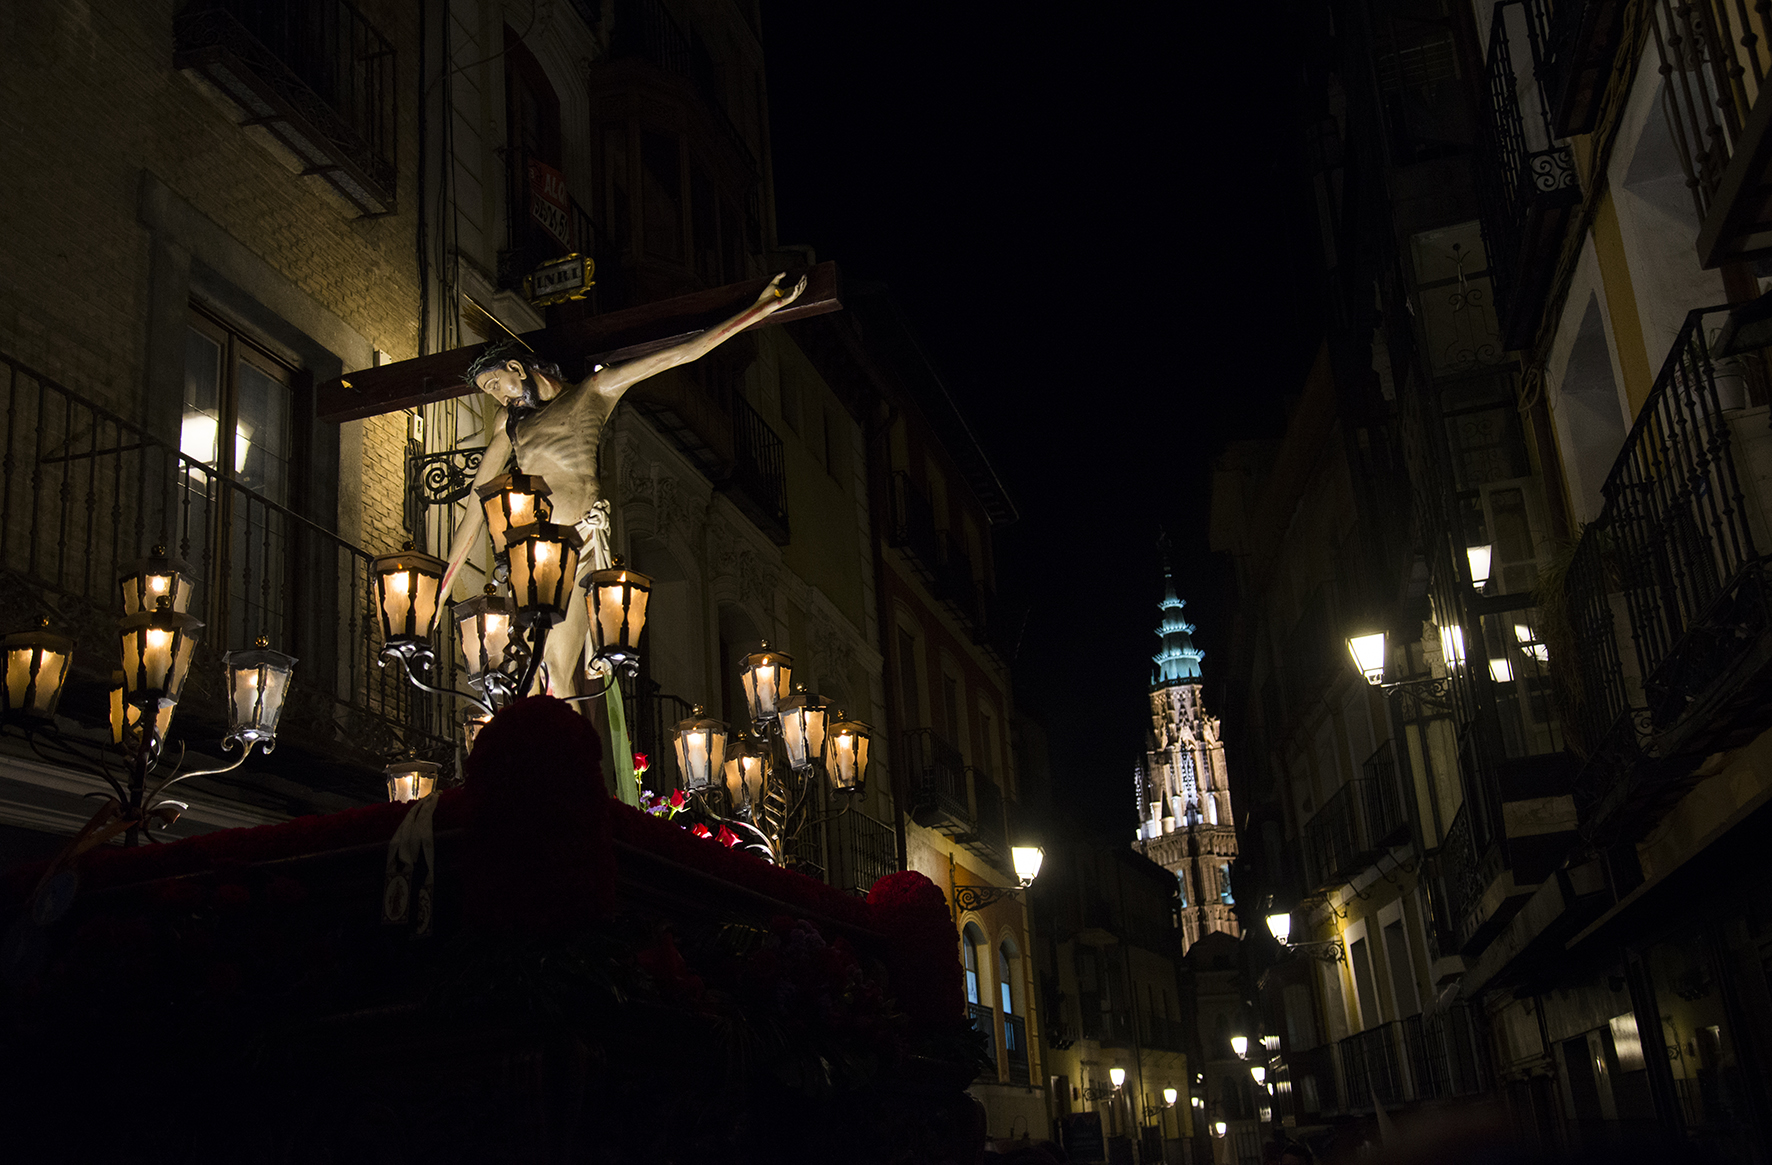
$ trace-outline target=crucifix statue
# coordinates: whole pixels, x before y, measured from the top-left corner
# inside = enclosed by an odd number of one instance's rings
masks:
[[[803,277],[786,293],[780,287],[784,275],[776,275],[745,310],[697,334],[625,362],[596,365],[579,383],[567,384],[559,367],[528,352],[502,346],[487,349],[467,369],[467,382],[500,403],[493,434],[473,481],[476,488],[507,472],[518,471],[543,478],[550,489],[555,523],[576,527],[584,542],[580,573],[609,566],[609,510],[599,482],[598,451],[603,432],[616,405],[630,387],[660,373],[702,357],[732,337],[793,304],[807,288]],[[543,651],[548,690],[559,696],[576,696],[581,678],[579,656],[585,645],[587,611],[581,602],[570,603],[565,620],[549,635]],[[482,536],[485,519],[482,508],[472,505],[454,533],[441,593],[448,596],[453,580]]]

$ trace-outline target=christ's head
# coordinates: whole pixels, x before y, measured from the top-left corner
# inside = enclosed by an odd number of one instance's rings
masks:
[[[495,345],[487,349],[469,368],[467,378],[476,389],[491,396],[506,408],[517,410],[535,410],[557,394],[561,373],[557,365],[535,358],[532,353],[514,349],[516,345]]]

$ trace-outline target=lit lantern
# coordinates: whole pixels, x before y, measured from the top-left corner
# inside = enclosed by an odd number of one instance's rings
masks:
[[[1240,1035],[1235,1035],[1230,1038],[1230,1043],[1234,1054],[1240,1058],[1245,1056],[1248,1049],[1248,1040],[1246,1036]]]
[[[436,763],[409,757],[390,762],[385,768],[390,802],[409,802],[423,799],[434,793],[441,766]]]
[[[72,640],[49,632],[46,618],[39,630],[7,635],[0,643],[0,648],[5,654],[5,685],[0,691],[0,701],[6,714],[44,720],[53,719],[69,671],[74,644]]]
[[[764,787],[769,768],[769,749],[767,740],[756,736],[740,734],[728,746],[723,772],[726,787],[735,811],[753,816],[761,804]]]
[[[790,694],[789,680],[793,661],[786,653],[769,650],[766,639],[760,643],[759,651],[745,657],[741,665],[741,679],[748,708],[753,723],[762,723],[777,717],[781,704]]]
[[[132,750],[140,744],[139,731],[143,715],[142,709],[124,701],[124,674],[120,671],[114,671],[109,693],[111,738],[113,745],[126,745]],[[176,705],[158,706],[154,719],[155,741],[163,741],[168,736]]]
[[[515,609],[510,599],[497,595],[495,586],[488,584],[482,594],[452,605],[451,615],[458,627],[469,683],[478,687],[487,673],[500,671],[507,661],[507,654],[513,646],[512,634],[515,623]],[[519,641],[515,646],[522,649]]]
[[[1029,886],[1035,881],[1042,867],[1044,854],[1043,848],[1034,846],[1016,846],[1011,849],[1012,863],[1021,886]]]
[[[1118,1089],[1124,1085],[1126,1074],[1125,1070],[1121,1067],[1116,1066],[1110,1069],[1109,1074],[1110,1080],[1114,1088]]]
[[[162,706],[179,700],[193,657],[197,635],[203,624],[192,616],[173,610],[171,596],[161,596],[156,611],[125,616],[120,622],[125,702],[143,707],[156,703]]]
[[[1261,1084],[1265,1083],[1266,1069],[1263,1065],[1252,1065],[1250,1069],[1251,1075],[1254,1080],[1257,1084]]]
[[[552,626],[564,619],[576,575],[582,538],[574,528],[542,521],[510,529],[507,544],[511,587],[519,623],[526,625]]]
[[[1484,590],[1491,574],[1492,548],[1490,544],[1467,546],[1467,557],[1472,583],[1478,591]]]
[[[228,676],[229,702],[229,725],[227,735],[247,746],[259,741],[267,753],[274,747],[277,729],[291,680],[295,657],[269,649],[268,639],[261,635],[252,650],[225,653],[224,664]]]
[[[617,666],[634,668],[638,665],[640,636],[644,628],[653,579],[624,566],[619,556],[614,556],[611,568],[594,571],[588,576],[585,595],[593,659],[605,660]]]
[[[1228,1124],[1223,1120],[1214,1121],[1213,1127],[1214,1133],[1219,1139],[1225,1137],[1228,1130]]]
[[[507,549],[507,541],[512,529],[548,520],[551,516],[550,491],[544,479],[534,475],[516,473],[501,475],[476,490],[482,505],[495,554],[503,556]]]
[[[672,731],[683,788],[690,792],[698,792],[709,787],[723,772],[728,731],[726,723],[705,716],[703,707],[696,704],[690,717],[678,723]]]
[[[1165,1087],[1162,1091],[1163,1098],[1166,1106],[1172,1107],[1176,1102],[1178,1097],[1178,1090],[1173,1087]]]
[[[1292,920],[1290,912],[1278,912],[1266,916],[1266,923],[1274,938],[1283,946],[1288,944]]]
[[[782,700],[779,706],[779,725],[790,769],[802,773],[824,758],[826,743],[826,726],[829,708],[823,697],[806,691],[803,685],[792,695]]]
[[[827,774],[834,789],[839,792],[858,793],[862,791],[870,754],[872,728],[863,722],[844,719],[844,713],[838,711],[837,722],[830,726],[825,736],[825,758]]]
[[[471,753],[476,743],[480,732],[491,719],[491,714],[482,708],[470,705],[462,712],[462,720],[465,738],[465,751]]]
[[[438,613],[439,589],[448,565],[436,557],[414,550],[410,541],[400,552],[376,557],[372,561],[371,570],[385,645],[393,646],[413,646],[427,642]]]
[[[1348,637],[1347,646],[1356,666],[1369,684],[1376,686],[1383,684],[1387,652],[1387,637],[1384,631]]]
[[[190,565],[168,554],[167,547],[155,546],[150,556],[137,562],[119,577],[123,614],[130,615],[154,612],[157,608],[160,597],[170,597],[174,612],[187,613],[198,579]]]

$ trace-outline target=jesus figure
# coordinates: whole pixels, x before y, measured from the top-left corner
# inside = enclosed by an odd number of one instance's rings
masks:
[[[714,327],[661,351],[623,363],[597,367],[576,385],[565,385],[559,368],[528,353],[518,354],[489,350],[469,368],[468,380],[500,403],[493,436],[485,450],[473,483],[476,488],[513,469],[543,478],[550,489],[554,523],[577,527],[586,540],[579,574],[607,566],[607,504],[602,498],[598,472],[598,451],[603,430],[617,404],[630,386],[671,368],[694,361],[747,328],[793,303],[807,287],[804,277],[785,294],[778,286],[785,275],[776,275],[749,308]],[[543,653],[549,691],[562,697],[577,695],[588,616],[582,599],[575,593],[562,623],[548,636]],[[447,596],[456,575],[481,536],[485,518],[480,506],[471,506],[454,534],[441,594]]]

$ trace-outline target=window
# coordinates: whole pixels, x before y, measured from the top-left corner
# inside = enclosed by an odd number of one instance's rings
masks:
[[[284,518],[280,507],[290,504],[292,437],[292,389],[296,371],[249,338],[210,315],[193,309],[189,317],[180,451],[185,458],[184,481],[190,513],[188,530],[176,551],[195,564],[208,564],[207,615],[212,626],[224,628],[227,645],[246,647],[258,633],[281,637],[285,594]]]
[[[959,682],[952,674],[944,671],[942,678],[942,692],[945,729],[951,743],[962,748],[963,734],[960,718]]]
[[[967,1000],[969,1004],[980,1005],[983,1001],[983,991],[980,967],[980,949],[984,944],[983,935],[975,925],[968,923],[962,935],[962,950]]]
[[[1008,944],[1004,943],[998,950],[998,969],[999,991],[1002,1011],[1006,1015],[1012,1015],[1016,1012],[1013,1004],[1012,981],[1012,953]]]

